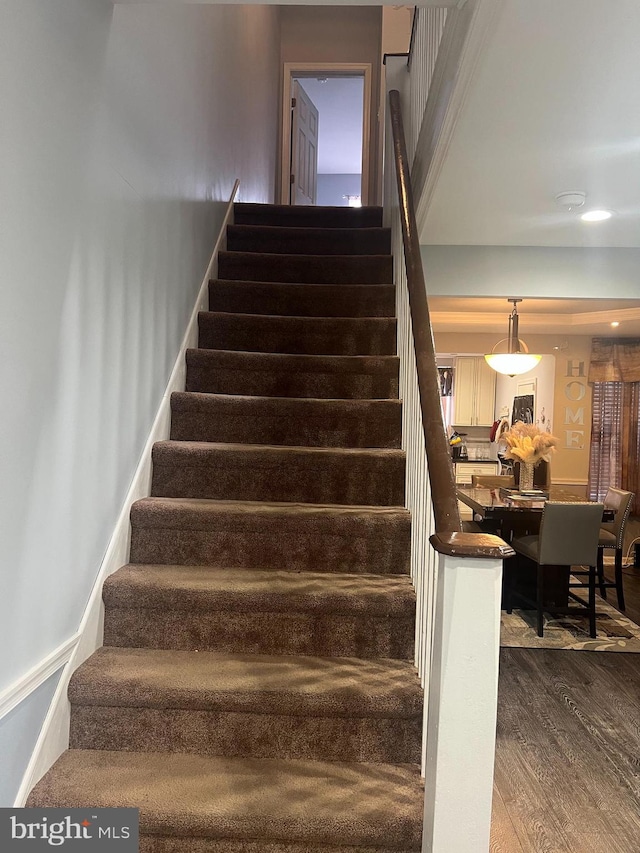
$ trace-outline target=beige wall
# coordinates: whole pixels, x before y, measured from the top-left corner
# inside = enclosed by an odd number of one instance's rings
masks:
[[[568,348],[557,355],[554,409],[555,413],[555,422],[554,433],[561,440],[552,464],[552,474],[554,481],[577,485],[586,485],[588,477],[592,406],[592,392],[587,380],[591,346],[591,337],[571,337],[567,338]]]
[[[381,43],[382,33],[382,7],[354,6],[345,7],[339,6],[318,7],[310,6],[283,6],[281,10],[281,63],[291,62],[334,63],[370,63],[372,67],[371,115],[370,126],[370,151],[369,204],[379,204],[377,190],[380,165],[378,121],[378,106],[380,99]]]
[[[530,352],[555,354],[555,373],[553,403],[553,434],[559,438],[559,445],[552,461],[551,471],[553,482],[582,488],[586,486],[588,476],[592,405],[591,389],[587,382],[591,345],[591,336],[568,336],[563,339],[562,350],[552,349],[559,343],[556,336],[528,335],[526,339]],[[478,354],[489,352],[496,342],[496,336],[487,334],[463,334],[449,333],[439,334],[434,334],[437,353]]]

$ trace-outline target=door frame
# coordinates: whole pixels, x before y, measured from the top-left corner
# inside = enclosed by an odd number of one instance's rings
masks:
[[[363,112],[361,197],[363,206],[369,203],[370,159],[372,68],[372,63],[325,63],[285,62],[283,78],[281,158],[280,204],[290,204],[291,123],[291,102],[292,82],[294,77],[303,78],[307,76],[347,77],[352,76],[363,77]]]

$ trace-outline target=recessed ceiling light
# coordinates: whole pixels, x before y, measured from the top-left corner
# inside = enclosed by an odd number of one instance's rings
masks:
[[[600,209],[588,211],[581,215],[581,220],[589,222],[596,222],[603,221],[608,219],[612,217],[612,212],[608,210]]]
[[[619,321],[612,321],[610,325],[614,328],[618,327],[620,325]]]

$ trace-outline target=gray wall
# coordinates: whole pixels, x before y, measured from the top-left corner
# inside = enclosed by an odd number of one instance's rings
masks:
[[[382,8],[378,7],[333,5],[329,6],[282,6],[282,33],[281,62],[346,63],[372,63],[372,96],[370,128],[370,153],[371,173],[369,183],[369,204],[377,204],[378,173],[381,166],[379,162],[378,125],[377,115],[380,98],[381,41],[382,37]]]
[[[575,248],[541,247],[425,245],[421,248],[428,294],[433,295],[477,295],[496,296],[588,298],[628,298],[637,299],[640,294],[640,249],[628,248]]]
[[[0,7],[0,113],[2,120],[0,171],[0,367],[2,474],[0,481],[0,693],[75,633],[171,371],[236,177],[242,180],[241,200],[272,201],[275,181],[279,70],[279,12],[275,7],[188,5],[114,5],[108,0],[5,0]],[[42,719],[40,699],[20,705],[0,732],[0,753],[19,740],[25,749],[7,763],[2,753],[3,798],[15,790]]]

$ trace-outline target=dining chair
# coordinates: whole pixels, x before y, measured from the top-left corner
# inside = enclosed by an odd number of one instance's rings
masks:
[[[514,596],[537,609],[537,635],[543,637],[545,600],[544,596],[545,566],[567,566],[570,573],[568,588],[568,597],[579,605],[553,606],[548,608],[553,612],[565,614],[583,613],[586,608],[589,618],[590,637],[596,637],[595,587],[599,537],[604,505],[600,503],[583,502],[575,503],[548,501],[543,510],[539,534],[513,538],[511,545],[516,553],[537,563],[535,602],[514,589],[514,581],[517,570],[512,561],[506,586],[506,608],[508,613],[512,613]],[[585,588],[589,591],[587,601],[571,591],[575,588]],[[587,576],[586,583],[578,579]],[[576,577],[577,582],[572,582],[571,577]]]
[[[472,477],[472,486],[476,487],[493,489],[498,488],[511,488],[515,487],[515,476],[511,475],[494,475],[474,474]]]
[[[515,477],[512,475],[479,475],[473,474],[471,484],[473,487],[494,489],[515,487]],[[500,521],[496,519],[486,519],[476,515],[473,522],[466,528],[471,532],[477,532],[490,533],[496,535],[501,535],[501,530],[502,526]]]
[[[614,522],[601,524],[598,551],[597,571],[600,594],[606,601],[606,588],[616,588],[619,610],[625,611],[622,571],[623,544],[626,525],[635,495],[631,492],[609,487],[604,500],[604,507],[615,510]],[[604,549],[615,549],[615,555],[614,582],[605,581],[604,570]]]

